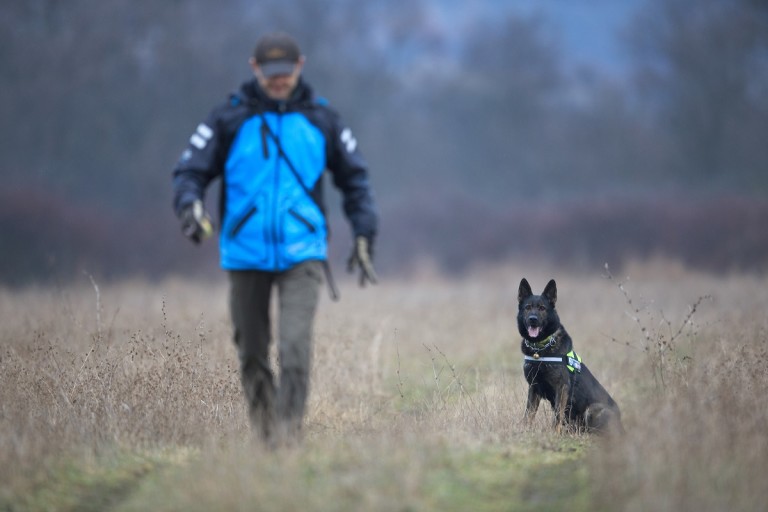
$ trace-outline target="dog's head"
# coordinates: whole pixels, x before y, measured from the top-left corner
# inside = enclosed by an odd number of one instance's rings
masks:
[[[557,297],[556,283],[554,279],[550,280],[541,295],[534,295],[527,280],[523,278],[520,283],[518,294],[519,307],[517,319],[519,332],[526,339],[534,342],[541,341],[555,332],[560,327],[560,321],[555,308]]]

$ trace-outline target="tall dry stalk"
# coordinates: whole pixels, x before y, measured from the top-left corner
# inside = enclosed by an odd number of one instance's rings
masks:
[[[641,341],[639,345],[627,340],[623,342],[624,345],[641,349],[645,354],[653,381],[657,390],[664,392],[679,385],[685,379],[692,360],[688,352],[694,348],[698,330],[693,318],[703,302],[712,300],[712,295],[707,294],[699,297],[689,308],[688,312],[675,330],[671,320],[667,319],[663,311],[658,312],[659,319],[655,318],[647,305],[639,306],[631,297],[623,281],[617,281],[610,271],[608,264],[605,264],[605,274],[608,279],[616,284],[630,309],[627,314],[639,330]],[[684,341],[688,341],[688,347],[683,347]],[[615,337],[613,341],[620,343]]]

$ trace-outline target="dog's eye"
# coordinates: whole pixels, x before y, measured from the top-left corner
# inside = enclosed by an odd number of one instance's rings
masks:
[[[546,309],[543,305],[539,305],[538,308],[539,311],[545,311]]]

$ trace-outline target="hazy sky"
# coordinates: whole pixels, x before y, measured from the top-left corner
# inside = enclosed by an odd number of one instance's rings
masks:
[[[522,10],[532,10],[539,9],[547,14],[559,28],[564,52],[574,60],[574,64],[582,63],[594,65],[608,72],[623,72],[626,68],[623,48],[619,39],[619,34],[629,21],[638,7],[642,4],[642,0],[539,0],[535,1],[513,0],[504,0],[504,2]]]
[[[477,0],[468,2],[464,0],[435,0],[435,4],[441,13],[441,18],[452,26],[458,25],[480,19],[488,20],[503,19],[502,12],[514,11],[527,15],[541,14],[548,20],[552,31],[552,36],[561,46],[564,55],[571,66],[587,65],[598,68],[607,73],[623,73],[626,69],[626,62],[618,35],[630,20],[638,8],[643,4],[644,0]]]

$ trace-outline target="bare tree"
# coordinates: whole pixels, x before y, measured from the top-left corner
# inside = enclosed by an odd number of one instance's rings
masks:
[[[637,62],[637,83],[648,107],[654,109],[665,134],[675,142],[678,154],[671,161],[671,168],[692,177],[720,182],[724,176],[746,176],[758,178],[753,165],[766,162],[765,144],[755,140],[754,131],[768,129],[768,92],[764,82],[768,74],[768,3],[752,0],[651,0],[650,5],[635,22],[630,38]]]

